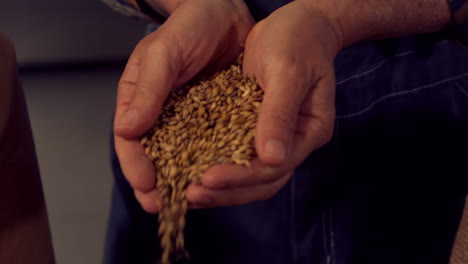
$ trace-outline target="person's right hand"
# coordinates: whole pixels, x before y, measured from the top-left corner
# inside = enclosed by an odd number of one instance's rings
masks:
[[[201,71],[218,69],[233,61],[240,51],[240,43],[244,42],[254,22],[246,5],[242,0],[190,0],[182,3],[159,29],[139,42],[129,59],[118,86],[117,100],[114,124],[115,147],[123,173],[135,192],[136,197],[145,211],[152,213],[158,212],[160,207],[159,195],[155,187],[155,173],[153,165],[145,155],[143,147],[139,143],[140,136],[150,128],[158,118],[163,104],[171,89],[186,83]]]

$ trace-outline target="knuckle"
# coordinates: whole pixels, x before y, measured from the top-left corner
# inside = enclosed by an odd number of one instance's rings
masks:
[[[299,70],[299,65],[303,65],[300,58],[293,56],[288,56],[283,53],[279,50],[277,50],[266,56],[267,61],[269,61],[269,70],[271,75],[280,75],[284,78],[290,78],[293,80],[297,78]]]
[[[276,126],[281,128],[285,128],[292,129],[295,127],[296,123],[295,115],[292,114],[288,111],[282,108],[275,108],[277,109],[272,109],[272,110],[269,114],[269,116],[271,120],[270,122]]]
[[[158,57],[167,56],[171,50],[169,45],[166,44],[165,41],[161,41],[157,40],[159,41],[154,41],[150,42],[146,45],[145,46],[145,52],[147,57],[152,57],[156,56]]]
[[[121,89],[116,92],[118,92],[122,90],[126,90],[124,91],[130,90],[137,85],[136,84],[136,83],[132,81],[127,79],[121,78],[118,83],[118,87]]]
[[[135,49],[136,53],[140,54],[140,59],[139,63],[141,63],[145,60],[153,60],[157,59],[159,61],[167,61],[170,55],[176,53],[178,50],[179,44],[176,37],[172,35],[164,34],[164,37],[160,34],[154,36],[150,35],[145,38],[138,43]]]
[[[125,99],[125,102],[128,102],[130,100],[133,93],[133,88],[136,87],[136,83],[125,80],[120,80],[118,84],[117,94],[117,98],[120,99]]]
[[[320,145],[323,145],[327,143],[332,140],[334,132],[335,120],[334,115],[321,120],[320,124],[320,128],[317,137],[321,139],[319,140],[323,143]]]
[[[161,104],[165,101],[166,97],[166,96],[162,90],[161,92],[158,88],[143,82],[139,83],[138,83],[134,90],[133,95],[134,100],[132,101],[139,100],[148,101],[161,103]]]
[[[133,95],[134,97],[142,99],[149,99],[150,97],[150,89],[149,85],[143,82],[139,82],[136,86]]]

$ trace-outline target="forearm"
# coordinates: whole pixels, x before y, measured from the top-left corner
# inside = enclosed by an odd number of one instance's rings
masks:
[[[425,33],[441,30],[449,24],[450,20],[450,10],[447,0],[297,0],[302,2],[310,9],[324,13],[330,20],[339,38],[340,46],[344,47],[361,41]]]

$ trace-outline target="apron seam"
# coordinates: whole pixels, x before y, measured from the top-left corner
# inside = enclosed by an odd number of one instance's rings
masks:
[[[336,119],[345,119],[354,117],[359,116],[373,109],[377,105],[390,99],[398,97],[417,93],[424,90],[435,87],[442,84],[457,80],[464,77],[468,76],[468,72],[464,73],[453,77],[451,77],[432,83],[421,86],[408,90],[397,92],[391,93],[383,96],[377,99],[372,102],[365,108],[356,112],[348,114],[342,115],[337,116]]]
[[[392,59],[399,58],[414,54],[418,52],[420,50],[411,50],[403,52],[402,52],[386,58],[384,59],[367,70],[353,75],[345,78],[339,81],[337,81],[336,85],[338,86],[347,82],[361,77],[369,74],[375,71]],[[433,47],[437,47],[450,42],[448,40],[440,42],[434,45],[431,46]]]

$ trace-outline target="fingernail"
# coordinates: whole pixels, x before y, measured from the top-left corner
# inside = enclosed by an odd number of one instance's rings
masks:
[[[122,117],[118,123],[118,127],[129,127],[133,125],[133,123],[135,116],[135,111],[133,110],[128,110]]]
[[[266,144],[264,149],[264,153],[265,155],[278,160],[283,162],[286,158],[286,150],[285,146],[282,141],[276,140],[268,140]]]

